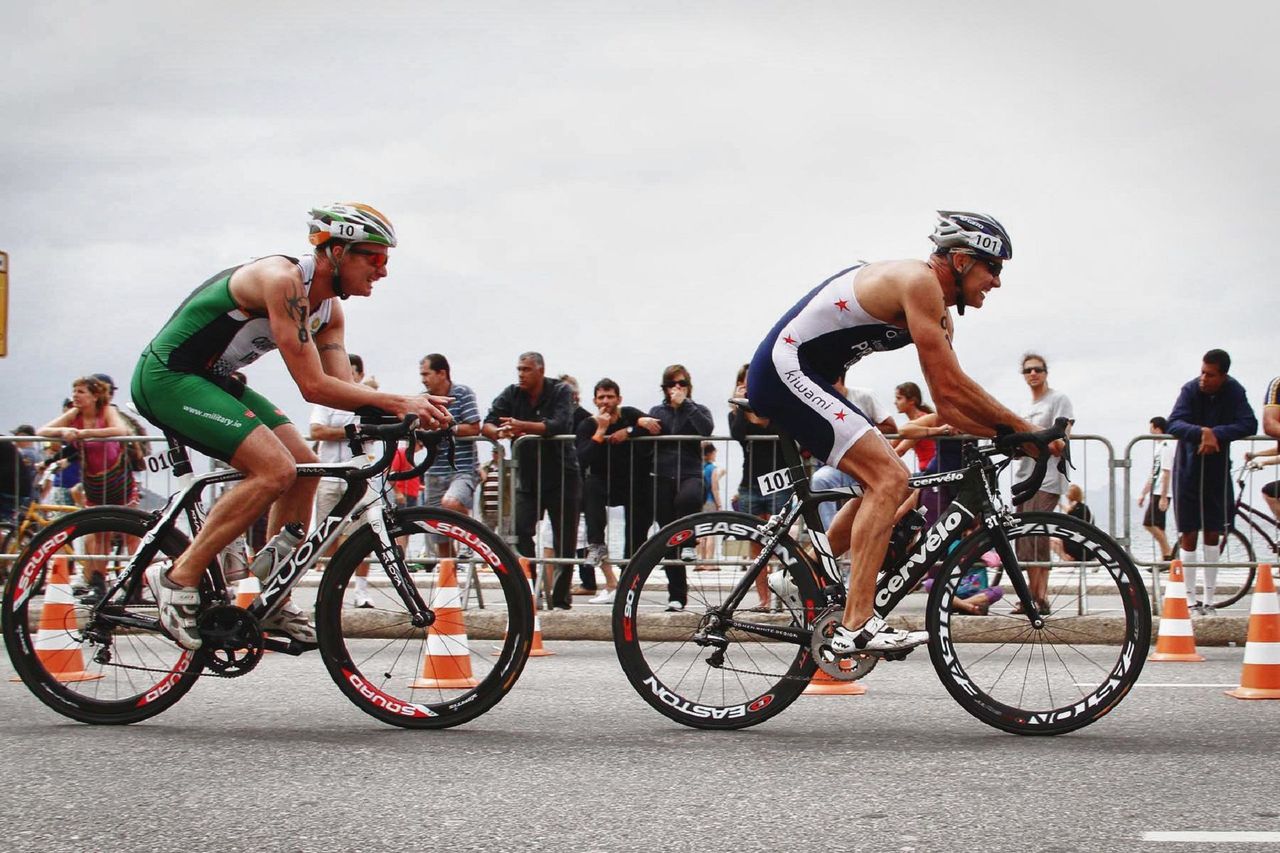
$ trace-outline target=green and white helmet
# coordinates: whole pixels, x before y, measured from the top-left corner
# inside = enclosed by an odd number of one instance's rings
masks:
[[[349,242],[366,242],[392,247],[397,245],[394,228],[386,216],[371,206],[353,202],[336,202],[325,206],[312,209],[309,213],[310,242],[316,246],[328,244],[332,241]]]

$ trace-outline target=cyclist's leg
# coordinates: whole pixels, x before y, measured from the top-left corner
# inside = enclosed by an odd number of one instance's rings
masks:
[[[230,460],[233,467],[245,473],[246,477],[220,497],[211,510],[203,527],[169,573],[169,580],[186,587],[197,586],[204,569],[228,545],[251,526],[254,521],[291,487],[297,475],[293,456],[273,432],[264,425],[259,425],[241,443]]]
[[[897,511],[908,494],[908,471],[881,433],[873,428],[865,431],[841,457],[838,467],[858,480],[863,486],[864,492],[855,517],[848,504],[837,513],[830,536],[833,552],[839,554],[837,542],[852,543],[850,554],[851,566],[849,593],[842,621],[847,628],[860,629],[873,615],[872,606],[876,575],[884,560]]]
[[[267,535],[272,536],[288,523],[297,522],[308,528],[316,489],[319,479],[314,477],[297,477],[293,483],[273,504],[268,524]],[[294,463],[308,464],[317,462],[318,458],[293,424],[287,421],[273,428],[273,433],[290,454]]]

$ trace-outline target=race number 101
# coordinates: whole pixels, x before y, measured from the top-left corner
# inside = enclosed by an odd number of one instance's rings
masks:
[[[761,495],[767,495],[784,490],[792,486],[792,477],[790,469],[784,468],[759,476],[757,480]]]

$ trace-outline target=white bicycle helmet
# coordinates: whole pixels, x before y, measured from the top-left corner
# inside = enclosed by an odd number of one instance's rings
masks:
[[[939,221],[930,239],[941,250],[957,250],[1001,261],[1012,259],[1012,243],[1007,231],[995,218],[983,214],[957,211],[938,211]]]
[[[310,210],[310,242],[317,247],[333,241],[350,242],[366,242],[392,247],[397,245],[395,231],[389,219],[370,205],[352,202],[338,202]]]

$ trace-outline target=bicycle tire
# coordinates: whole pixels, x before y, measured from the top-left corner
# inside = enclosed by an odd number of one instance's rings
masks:
[[[985,616],[963,616],[952,611],[952,602],[964,570],[992,547],[990,533],[984,528],[965,538],[942,567],[931,590],[926,612],[930,655],[937,674],[952,697],[970,714],[996,728],[1021,735],[1056,735],[1088,725],[1115,708],[1138,679],[1149,650],[1151,635],[1150,603],[1140,573],[1129,556],[1115,540],[1095,526],[1058,512],[1015,513],[1008,531],[1012,542],[1027,536],[1055,538],[1083,547],[1083,555],[1097,567],[1048,566],[1049,614],[1042,629],[1034,629],[1026,617],[1012,612],[1018,598],[1010,586]],[[1121,619],[1119,645],[1108,645],[1116,617]],[[1084,609],[1096,612],[1082,617]]]
[[[71,596],[69,586],[64,590],[48,580],[55,557],[67,556],[69,570],[87,554],[104,553],[106,570],[122,569],[129,561],[128,550],[117,550],[116,541],[143,537],[150,527],[147,513],[119,506],[80,510],[57,519],[38,533],[20,557],[4,588],[0,612],[6,649],[19,677],[39,700],[62,715],[90,724],[130,724],[152,717],[172,706],[193,687],[202,669],[201,659],[159,632],[108,630],[109,641],[102,645],[85,637],[84,628],[90,610]],[[112,604],[122,610],[155,615],[155,604],[127,603],[128,594],[141,588],[141,577],[117,593]],[[172,531],[161,544],[160,559],[172,559],[184,551],[188,541],[180,532]],[[46,604],[69,606],[60,616],[50,615],[58,624],[33,625],[37,601],[43,618]],[[105,542],[110,553],[95,550]]]
[[[1237,528],[1233,526],[1221,541],[1220,559],[1224,562],[1248,562],[1252,564],[1246,569],[1239,568],[1219,569],[1218,582],[1212,604],[1217,609],[1225,608],[1239,601],[1251,591],[1256,576],[1257,568],[1256,553],[1250,540]],[[1224,594],[1217,591],[1230,588],[1232,592]],[[1224,579],[1235,586],[1223,584]],[[1188,590],[1189,598],[1192,591]],[[1224,577],[1223,572],[1229,573]]]
[[[464,723],[488,711],[504,697],[520,676],[531,650],[534,616],[531,590],[518,556],[497,535],[472,518],[444,509],[420,507],[398,510],[388,532],[392,538],[432,532],[466,545],[485,564],[476,580],[489,586],[489,572],[497,584],[503,609],[494,608],[487,588],[485,616],[463,610],[461,619],[442,617],[426,630],[414,627],[398,593],[390,586],[369,586],[374,608],[354,608],[355,585],[350,582],[361,561],[369,560],[371,577],[382,568],[376,564],[374,532],[366,526],[354,533],[337,551],[323,575],[317,595],[316,622],[320,653],[332,678],[345,695],[363,711],[384,722],[408,728],[441,729]],[[429,608],[439,616],[451,595],[438,584],[441,572],[415,571],[407,576]],[[432,660],[432,678],[425,672],[428,652],[444,653]],[[496,653],[476,641],[489,639],[499,642]],[[460,659],[466,660],[466,674],[475,685],[466,684]]]
[[[728,542],[763,543],[760,520],[748,514],[720,511],[694,514],[678,520],[661,529],[638,549],[620,577],[611,620],[618,661],[632,686],[648,704],[673,721],[697,729],[737,729],[759,724],[778,714],[799,697],[817,668],[807,645],[770,642],[763,637],[741,631],[726,631],[725,667],[718,670],[707,662],[715,649],[694,643],[693,635],[705,613],[718,604],[739,580],[740,572],[734,571],[725,590],[718,576],[713,583],[698,575],[688,588],[697,605],[678,613],[662,613],[667,588],[659,595],[645,588],[655,571],[662,571],[664,561],[679,560],[679,550],[696,547],[700,539],[717,539],[718,554]],[[736,620],[808,627],[823,604],[817,576],[807,556],[787,534],[777,544],[782,557],[771,557],[770,569],[786,571],[795,585],[801,606],[786,609],[783,619],[739,609],[732,616]]]

